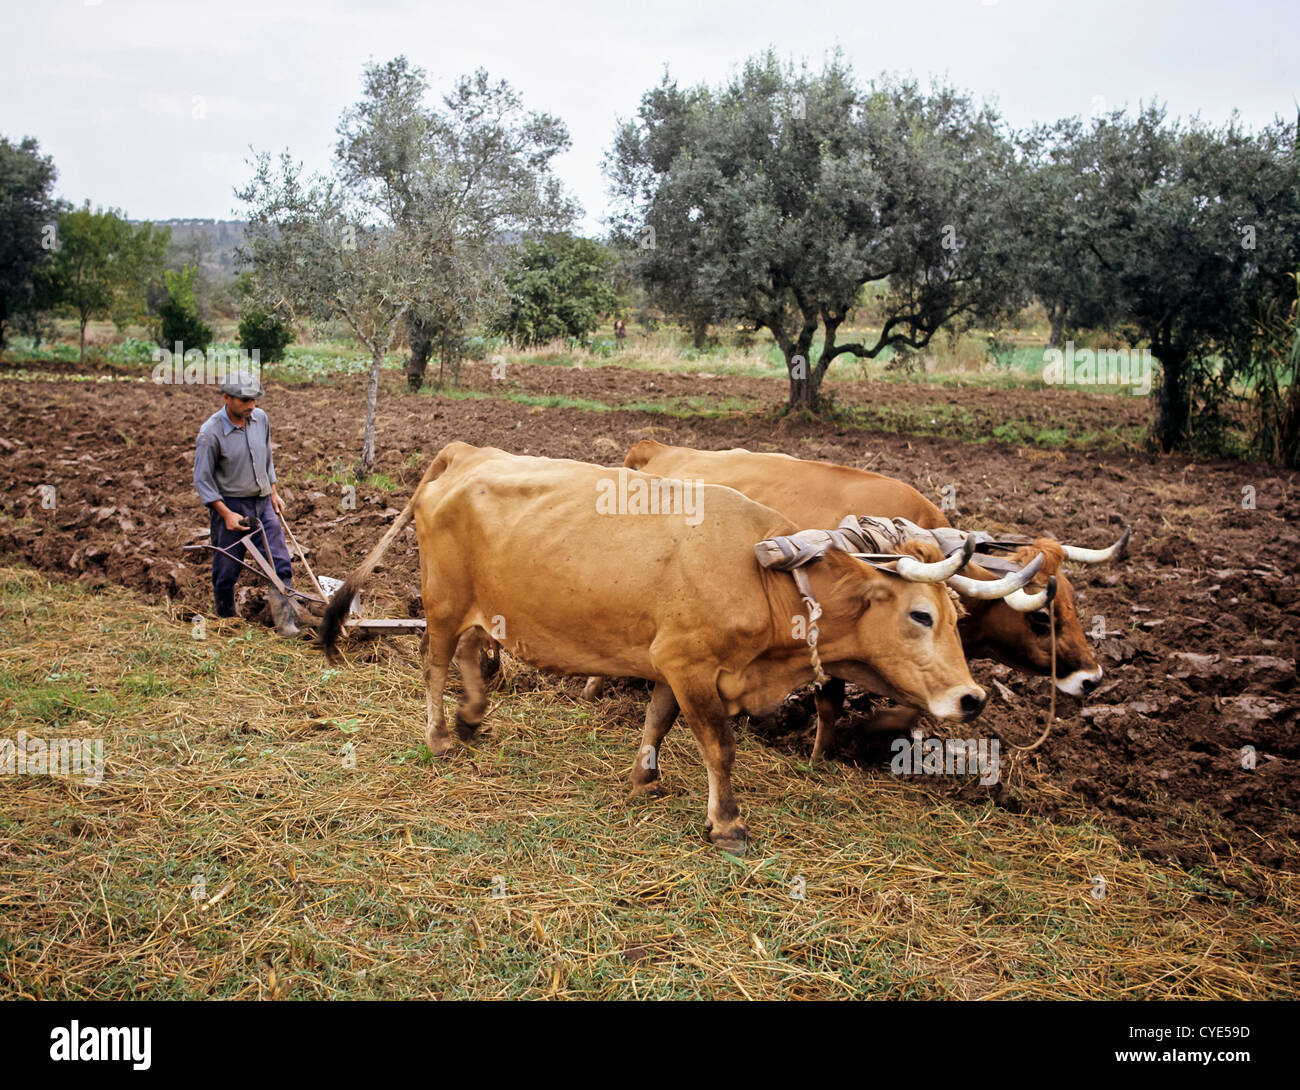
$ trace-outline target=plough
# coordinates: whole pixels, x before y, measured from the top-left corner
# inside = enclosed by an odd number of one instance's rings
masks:
[[[283,584],[269,559],[270,551],[264,527],[257,518],[249,516],[250,531],[229,548],[207,543],[184,546],[185,551],[208,550],[221,553],[248,571],[265,579],[284,601],[294,599],[324,607],[342,584],[343,580],[315,574],[287,523],[281,515],[281,522],[310,577],[315,591],[303,591]],[[423,618],[388,619],[361,617],[361,598],[358,593],[352,600],[345,626],[346,630],[390,634],[425,630],[426,623]],[[246,557],[252,557],[253,563],[235,556],[231,550],[242,545]],[[262,549],[254,543],[260,534]],[[273,596],[272,613],[276,613]]]

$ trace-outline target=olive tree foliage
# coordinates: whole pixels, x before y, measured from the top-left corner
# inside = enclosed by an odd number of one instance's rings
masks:
[[[505,304],[504,277],[513,243],[522,235],[565,229],[576,213],[551,170],[552,159],[570,145],[565,125],[548,114],[526,111],[518,95],[506,81],[493,81],[483,69],[459,79],[437,107],[427,105],[428,87],[425,72],[401,57],[365,68],[363,96],[340,119],[336,155],[340,180],[366,205],[380,211],[399,230],[417,232],[428,248],[426,267],[430,280],[423,298],[407,312],[408,384],[413,391],[422,385],[430,353],[438,346],[442,360],[458,352],[464,333],[471,324],[489,324]]]
[[[1082,209],[1079,167],[1068,151],[1079,130],[1077,120],[1033,128],[1019,140],[1024,166],[1020,196],[1023,226],[1031,243],[1020,267],[1026,281],[1043,306],[1049,320],[1049,348],[1059,348],[1067,335],[1079,330],[1105,326],[1110,318],[1100,285],[1101,267],[1088,249],[1088,234]]]
[[[726,86],[681,89],[668,77],[643,97],[636,119],[621,125],[605,164],[616,202],[611,224],[616,240],[635,251],[639,273],[650,295],[664,310],[691,323],[734,317],[769,331],[783,352],[790,378],[789,405],[816,407],[827,368],[843,354],[872,359],[888,347],[924,348],[944,325],[999,317],[1025,298],[1019,270],[1023,239],[1017,223],[1018,158],[994,111],[945,86],[924,93],[915,83],[888,81],[862,86],[844,59],[833,54],[818,72],[782,63],[770,52],[752,58]],[[866,284],[887,284],[882,328],[868,339],[841,343],[837,339]],[[813,360],[814,341],[821,335],[820,354]]]
[[[384,359],[398,338],[403,320],[413,307],[425,305],[431,276],[429,240],[417,230],[400,227],[352,194],[334,178],[304,177],[302,167],[284,152],[276,165],[266,153],[255,157],[253,180],[235,195],[248,206],[249,222],[241,255],[252,268],[253,294],[273,311],[285,314],[294,322],[337,317],[344,319],[370,354],[363,446],[357,472],[362,478],[372,472],[375,460],[375,420],[380,374]]]
[[[1211,428],[1239,363],[1253,358],[1263,317],[1294,296],[1293,272],[1300,267],[1300,167],[1294,130],[1279,122],[1255,135],[1234,120],[1219,128],[1167,120],[1162,107],[1151,105],[1131,117],[1119,111],[1085,124],[1071,119],[1037,134],[1038,146],[1048,149],[1049,169],[1073,181],[1058,191],[1059,233],[1037,236],[1038,275],[1060,292],[1065,305],[1087,323],[1124,331],[1133,345],[1145,345],[1162,367],[1154,438],[1165,451],[1194,444],[1197,421]],[[1042,270],[1047,264],[1064,271],[1053,278]]]
[[[1292,468],[1300,468],[1300,271],[1292,277],[1293,291],[1289,300],[1281,296],[1264,304],[1247,352],[1233,354],[1228,361],[1233,376],[1250,383],[1253,394],[1251,444],[1254,453],[1266,460],[1280,463]]]
[[[41,156],[37,140],[28,137],[14,143],[0,136],[0,349],[4,346],[9,326],[15,317],[41,309],[40,272],[49,263],[54,245],[55,220],[58,210],[53,194],[53,187],[57,174],[51,156]]]

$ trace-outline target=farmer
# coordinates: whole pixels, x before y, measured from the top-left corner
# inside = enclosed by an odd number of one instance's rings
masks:
[[[225,406],[211,416],[199,430],[194,465],[194,482],[200,499],[210,510],[210,542],[242,560],[245,550],[238,540],[252,530],[251,518],[261,522],[276,574],[287,588],[291,582],[291,563],[280,520],[283,503],[277,492],[267,414],[255,405],[263,391],[258,378],[247,372],[232,373],[222,385]],[[241,567],[237,560],[214,551],[212,578],[218,617],[235,617],[234,588]],[[272,587],[269,596],[277,632],[285,637],[298,634],[291,603]],[[263,546],[260,533],[253,543]]]

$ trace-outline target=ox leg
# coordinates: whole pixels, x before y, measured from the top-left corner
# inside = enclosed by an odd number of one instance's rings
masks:
[[[735,737],[732,724],[715,693],[702,696],[688,695],[678,692],[678,701],[695,738],[708,773],[709,793],[706,827],[708,838],[715,847],[733,854],[744,854],[748,830],[741,817],[731,786],[731,769],[735,755]]]
[[[461,678],[464,693],[458,705],[455,720],[455,732],[460,739],[468,740],[476,734],[481,724],[487,708],[487,696],[482,662],[487,657],[486,644],[491,642],[481,628],[474,628],[466,631],[461,637],[453,659]]]
[[[591,676],[588,679],[582,693],[582,699],[592,701],[598,699],[602,694],[605,688],[607,679],[602,676]]]
[[[647,708],[641,744],[631,772],[631,796],[661,794],[660,777],[660,757],[662,741],[675,722],[679,711],[679,705],[670,685],[662,682],[655,685]]]
[[[455,635],[449,635],[426,628],[421,644],[426,689],[427,711],[426,745],[435,756],[445,755],[453,748],[454,742],[447,727],[443,706],[443,696],[454,650],[457,640]]]
[[[922,713],[914,709],[898,706],[883,706],[878,709],[866,725],[865,730],[871,734],[884,733],[909,734],[919,721]]]
[[[494,639],[485,636],[481,638],[482,648],[479,654],[479,663],[480,671],[485,682],[494,678],[501,668],[501,645]]]
[[[815,692],[815,701],[817,716],[816,734],[812,754],[813,761],[823,758],[833,746],[835,725],[842,711],[845,694],[845,682],[838,678],[830,678]]]

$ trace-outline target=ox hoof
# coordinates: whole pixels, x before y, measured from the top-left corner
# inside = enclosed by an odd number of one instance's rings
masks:
[[[669,794],[668,789],[661,780],[654,780],[643,783],[633,783],[630,792],[630,798],[660,798]]]
[[[430,738],[426,737],[426,746],[435,757],[440,757],[448,755],[455,747],[454,741],[449,737],[442,737],[437,736]]]
[[[454,725],[457,736],[462,740],[467,741],[473,738],[477,733],[481,726],[481,721],[477,723],[470,723],[457,712]]]
[[[745,854],[747,843],[748,830],[745,826],[741,825],[721,832],[716,832],[711,829],[707,830],[708,839],[715,848],[737,856]]]

